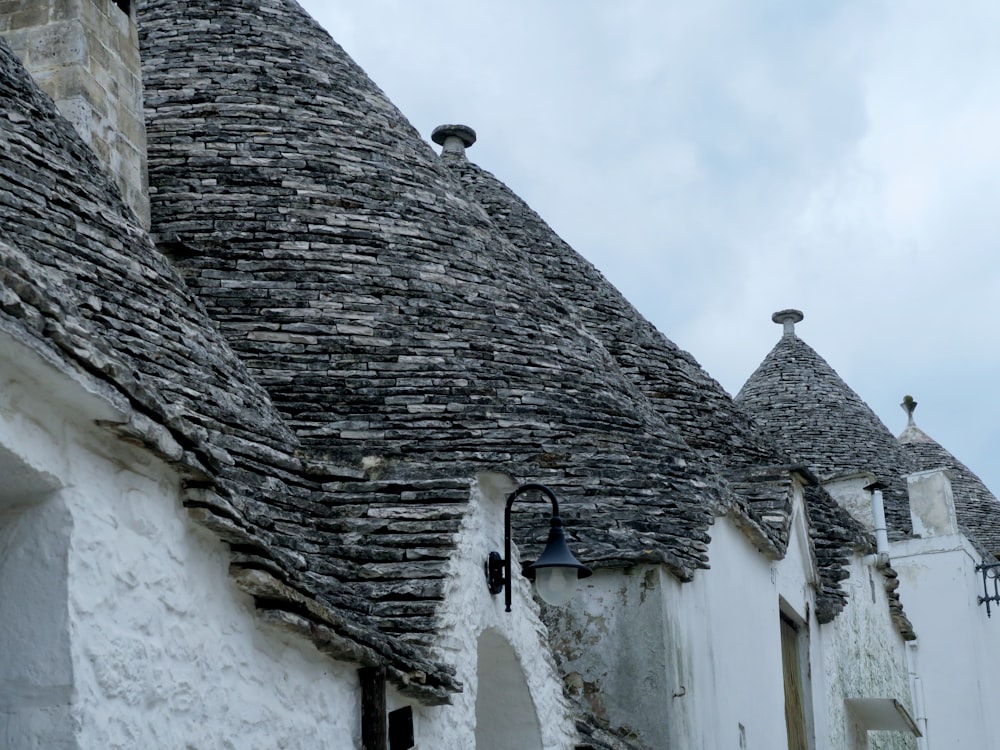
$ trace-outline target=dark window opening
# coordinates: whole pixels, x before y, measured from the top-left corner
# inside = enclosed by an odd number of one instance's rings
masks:
[[[413,708],[408,706],[388,713],[389,750],[408,750],[414,746]]]
[[[130,0],[115,0],[116,5],[127,15],[130,15],[131,5]]]

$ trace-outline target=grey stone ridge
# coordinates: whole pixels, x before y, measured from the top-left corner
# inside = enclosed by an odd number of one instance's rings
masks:
[[[359,542],[307,560],[309,570],[322,569],[372,590],[371,610],[390,631],[424,643],[433,635],[434,613],[464,496],[451,486],[489,468],[548,483],[559,493],[564,518],[579,558],[598,565],[663,563],[684,580],[706,565],[712,510],[724,501],[722,480],[652,408],[563,299],[500,232],[391,103],[330,37],[291,0],[200,2],[149,0],[139,9],[154,229],[225,336],[309,450],[371,466],[385,489],[374,495],[370,481],[330,483],[339,503],[358,512],[353,526],[333,529]],[[522,545],[545,539],[544,514],[524,514],[535,526],[521,531]],[[405,525],[428,529],[428,537],[413,545]],[[404,533],[381,535],[388,519],[398,519]]]
[[[530,207],[494,175],[461,157],[445,151],[441,158],[514,245],[522,252],[534,273],[546,279],[562,301],[571,305],[583,324],[603,344],[626,377],[641,392],[664,422],[675,428],[703,460],[723,475],[735,518],[760,549],[775,557],[784,556],[790,527],[792,461],[760,430],[715,380],[702,369],[693,356],[679,348],[643,317],[593,265],[571,248]],[[822,586],[819,597],[821,610],[832,617],[841,610],[846,596],[839,583],[848,575],[844,567],[855,545],[866,544],[864,531],[821,490],[810,493],[818,506],[809,510],[811,530],[822,552],[819,557]]]
[[[394,508],[378,522],[354,523],[359,510],[329,486],[365,478],[362,472],[303,458],[295,435],[285,425],[266,393],[249,375],[165,257],[158,253],[110,184],[94,156],[48,98],[40,92],[4,42],[0,41],[0,326],[68,374],[84,378],[133,416],[128,423],[106,426],[130,443],[139,443],[172,465],[184,479],[185,503],[191,514],[232,546],[234,579],[255,597],[263,617],[309,637],[326,654],[365,665],[386,664],[396,685],[428,702],[443,702],[460,687],[451,667],[429,660],[424,652],[396,636],[373,611],[370,596],[378,583],[357,584],[369,569],[362,554],[351,554],[370,534],[388,538],[443,565],[448,553],[440,538],[441,529],[458,522],[440,509],[432,522],[399,511],[400,487],[372,481],[365,489],[372,508]],[[467,496],[468,486],[440,483],[431,487],[407,486],[405,492],[449,499]],[[420,601],[422,579],[414,578],[412,608],[428,610],[433,604]],[[412,568],[400,551],[389,567]],[[325,554],[332,543],[341,549],[340,558]]]
[[[643,743],[633,733],[627,734],[620,730],[616,732],[588,713],[577,718],[576,725],[580,735],[580,742],[574,750],[653,750],[650,746]]]
[[[897,629],[905,641],[912,641],[917,639],[917,635],[903,608],[898,592],[899,583],[898,574],[890,565],[881,571],[883,575],[883,585],[887,593],[890,616]]]
[[[874,551],[874,545],[870,534],[819,485],[806,486],[804,492],[806,509],[809,522],[810,538],[820,575],[820,585],[816,593],[816,618],[822,624],[830,622],[846,607],[847,595],[839,583],[848,577],[847,568],[852,550],[864,554]]]
[[[912,459],[869,407],[840,377],[826,361],[794,333],[785,333],[736,396],[736,402],[752,416],[764,432],[795,461],[807,466],[822,479],[841,474],[869,471],[888,486],[884,493],[890,538],[899,538],[910,533],[911,525],[905,476],[914,470]]]
[[[923,471],[945,468],[950,472],[957,519],[961,529],[987,558],[1000,556],[1000,503],[995,496],[975,474],[952,454],[914,424],[909,424],[899,436],[899,441],[914,461],[915,469]]]

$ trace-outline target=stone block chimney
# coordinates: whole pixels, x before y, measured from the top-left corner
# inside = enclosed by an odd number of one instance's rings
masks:
[[[43,90],[51,96],[59,109],[97,155],[124,198],[145,227],[149,228],[150,218],[141,72],[137,33],[132,0],[18,0],[14,2],[0,2],[0,32]]]
[[[907,476],[913,534],[919,537],[943,536],[959,533],[950,474],[946,469],[938,469],[914,473]]]

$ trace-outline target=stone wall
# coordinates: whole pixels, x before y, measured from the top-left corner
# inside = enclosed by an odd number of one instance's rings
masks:
[[[131,15],[116,0],[23,0],[0,3],[0,31],[43,90],[51,96],[62,114],[69,120],[98,157],[125,200],[146,228],[150,226],[146,147],[141,72],[136,26]]]

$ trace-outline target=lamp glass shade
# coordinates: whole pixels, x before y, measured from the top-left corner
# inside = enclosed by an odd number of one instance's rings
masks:
[[[536,569],[536,576],[535,585],[538,594],[543,601],[552,606],[562,606],[569,602],[574,595],[577,588],[578,578],[577,568],[557,566],[540,568]]]
[[[590,576],[592,572],[588,567],[580,563],[572,554],[567,546],[561,520],[558,516],[553,516],[548,540],[546,546],[538,560],[527,566],[524,572],[529,579],[535,581],[537,592],[541,599],[550,605],[559,606],[566,604],[573,596],[577,588],[578,579]]]

